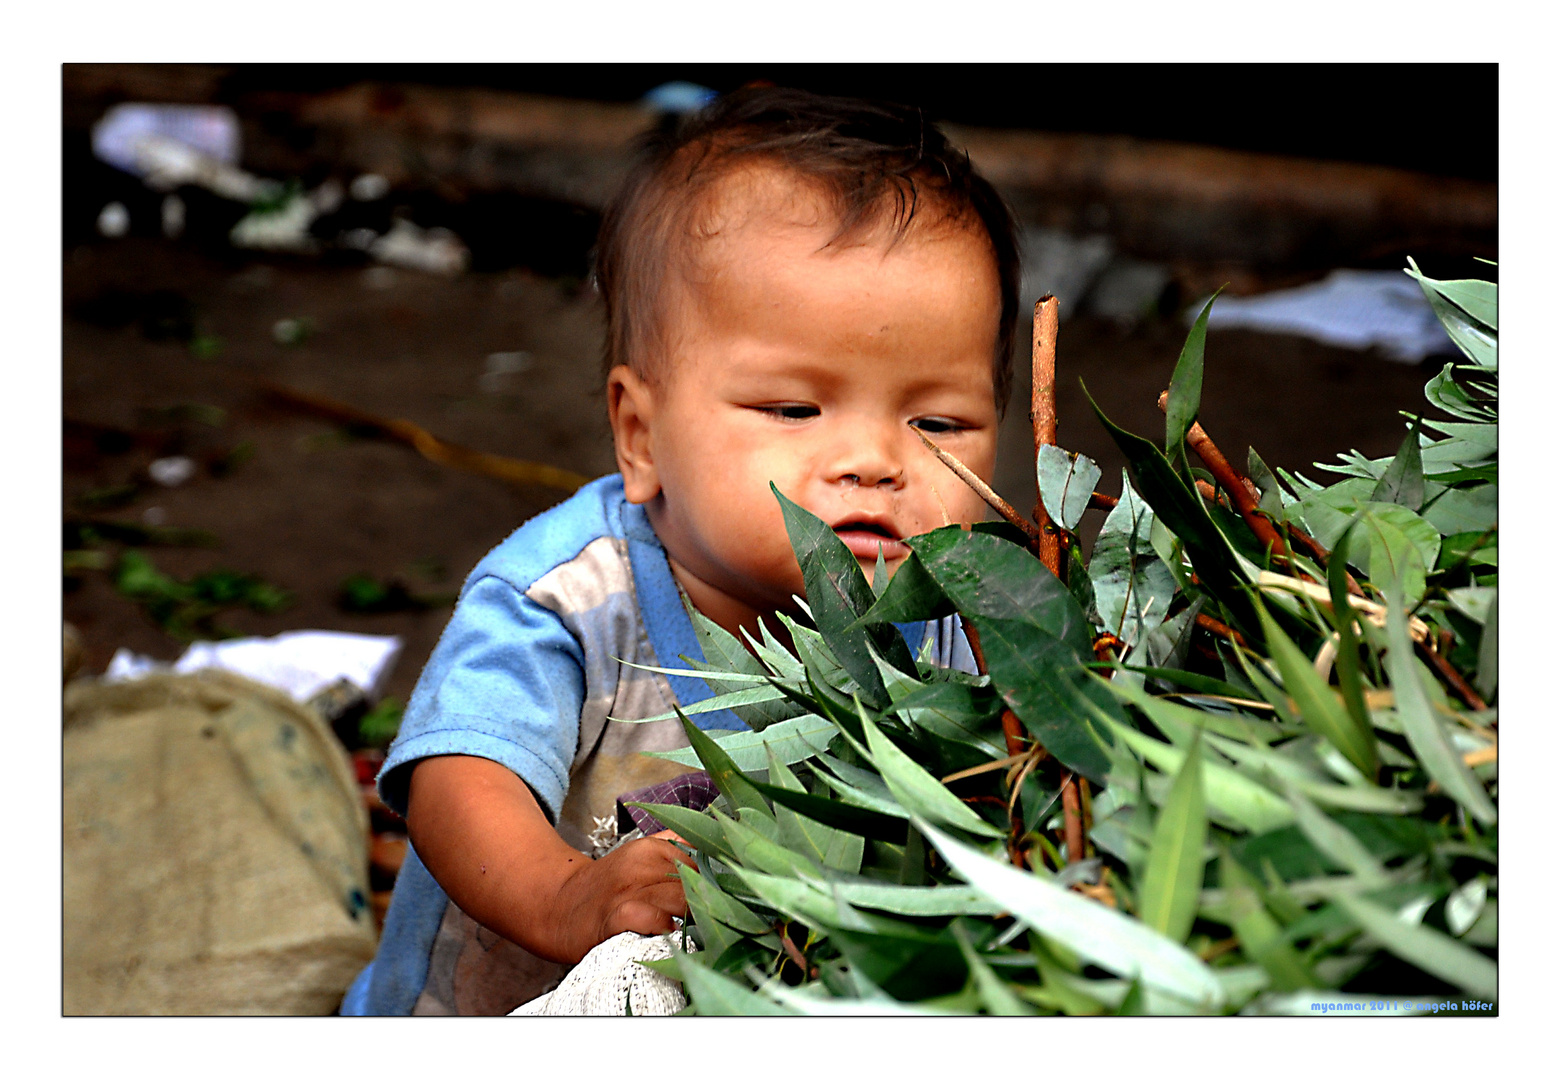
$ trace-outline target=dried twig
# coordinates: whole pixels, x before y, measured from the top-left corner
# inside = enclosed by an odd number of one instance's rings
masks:
[[[1185,439],[1231,500],[1233,505],[1262,545],[1269,549],[1273,556],[1283,556],[1285,549],[1280,537],[1273,525],[1259,510],[1257,500],[1245,479],[1238,475],[1198,422],[1193,422]],[[1163,391],[1158,400],[1159,406],[1164,412],[1169,394]]]
[[[921,430],[913,429],[925,445],[932,453],[1007,521],[1023,531],[1033,543],[1040,534],[1035,525],[1025,519],[1009,504],[965,465],[952,455],[937,446]]]
[[[1005,738],[1006,749],[1011,757],[1022,757],[1027,753],[1022,724],[1012,710],[1005,708],[1000,716]],[[1012,800],[1009,807],[1010,829],[1008,848],[1011,861],[1017,868],[1025,869],[1025,858],[1020,842],[1024,824],[1015,811]],[[972,652],[978,671],[983,674],[987,674],[987,667],[981,646],[979,633],[969,620],[961,618],[961,626]]]
[[[1332,610],[1332,596],[1326,587],[1318,583],[1267,571],[1259,571],[1257,583],[1259,589],[1269,591],[1284,591],[1308,597],[1321,607]],[[1376,626],[1384,627],[1388,610],[1383,604],[1352,594],[1348,599],[1349,604],[1354,610],[1359,611]],[[1414,616],[1410,616],[1408,622],[1409,632],[1413,640],[1419,644],[1425,644],[1429,631],[1428,624]]]
[[[992,761],[955,772],[940,778],[941,783],[947,784],[957,780],[1017,765],[1024,762],[1031,754],[1027,751]]]

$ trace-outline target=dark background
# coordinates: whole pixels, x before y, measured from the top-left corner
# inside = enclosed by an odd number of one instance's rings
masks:
[[[235,69],[224,88],[236,94],[256,90],[322,91],[365,81],[484,87],[589,100],[631,102],[665,82],[684,80],[724,92],[758,79],[838,95],[892,100],[925,108],[932,119],[980,126],[1100,134],[1122,134],[1319,159],[1388,165],[1438,175],[1497,180],[1497,64],[1225,64],[1219,65],[981,64],[647,64],[566,64],[252,64]]]

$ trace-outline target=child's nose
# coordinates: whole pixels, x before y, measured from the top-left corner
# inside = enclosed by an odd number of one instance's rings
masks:
[[[893,437],[901,433],[858,430],[849,437],[831,480],[858,487],[881,487],[898,488],[905,482],[905,470]]]

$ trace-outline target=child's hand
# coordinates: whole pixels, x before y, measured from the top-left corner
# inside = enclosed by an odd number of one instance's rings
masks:
[[[424,759],[413,768],[407,819],[411,843],[426,867],[452,900],[475,921],[544,959],[576,964],[594,946],[625,930],[654,935],[674,929],[673,918],[687,914],[678,865],[693,863],[670,839],[681,839],[669,832],[629,842],[597,862],[560,839],[529,788],[510,769],[488,759],[451,755]]]
[[[687,916],[687,906],[678,872],[678,864],[693,865],[691,859],[671,841],[681,839],[674,833],[666,832],[628,842],[597,861],[585,863],[562,884],[549,912],[553,943],[560,958],[577,963],[590,949],[613,936],[627,931],[650,935],[676,930],[674,919]]]

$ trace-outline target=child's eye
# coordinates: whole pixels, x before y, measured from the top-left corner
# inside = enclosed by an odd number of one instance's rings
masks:
[[[818,407],[813,405],[794,403],[758,406],[757,410],[784,420],[795,421],[810,419],[819,415],[820,411]]]
[[[937,417],[924,417],[910,421],[911,426],[928,434],[943,434],[963,430],[962,425],[953,420]]]

